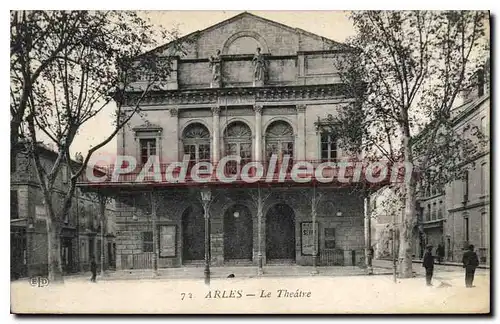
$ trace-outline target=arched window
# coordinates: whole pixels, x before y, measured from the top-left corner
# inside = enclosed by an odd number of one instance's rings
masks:
[[[190,165],[202,161],[210,161],[210,134],[207,128],[203,124],[197,123],[191,124],[184,130],[182,140],[183,141],[184,153],[190,155]]]
[[[272,155],[277,155],[278,161],[282,161],[283,157],[287,154],[289,156],[291,161],[293,159],[294,147],[294,135],[292,126],[288,123],[284,121],[276,121],[271,123],[266,130],[266,156],[269,161]]]
[[[241,156],[241,166],[242,166],[251,161],[252,145],[252,133],[250,127],[244,123],[240,121],[236,121],[228,125],[224,133],[225,155],[227,156],[232,155]],[[236,161],[229,161],[227,164],[227,170],[233,175],[236,171]]]

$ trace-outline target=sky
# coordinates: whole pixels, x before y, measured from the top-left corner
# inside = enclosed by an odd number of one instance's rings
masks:
[[[341,11],[248,11],[251,13],[295,28],[299,28],[342,43],[349,37],[354,35],[354,30],[352,24],[347,16],[349,12]],[[143,11],[138,14],[145,19],[149,19],[152,24],[160,26],[168,30],[177,27],[181,35],[185,35],[195,31],[204,29],[239,14],[244,11]],[[77,152],[82,152],[84,156],[91,147],[99,143],[112,133],[113,129],[111,117],[115,109],[115,105],[113,104],[107,107],[94,118],[83,125],[75,139],[71,149],[72,157]],[[93,154],[97,155],[116,155],[116,138]]]

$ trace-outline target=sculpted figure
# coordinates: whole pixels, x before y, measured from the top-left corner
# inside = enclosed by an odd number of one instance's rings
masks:
[[[211,82],[212,87],[220,87],[221,79],[221,59],[220,55],[221,51],[217,50],[216,56],[211,56],[209,60],[210,61],[210,65],[212,72],[212,84]]]
[[[265,80],[266,74],[266,64],[264,57],[261,52],[261,48],[259,46],[256,53],[253,58],[252,62],[254,67],[254,84],[263,84]]]

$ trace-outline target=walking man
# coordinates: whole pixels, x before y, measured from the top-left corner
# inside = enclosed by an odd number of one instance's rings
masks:
[[[426,282],[427,286],[432,286],[432,282],[431,284],[433,274],[434,266],[434,257],[432,254],[432,245],[427,245],[427,250],[424,256],[422,265],[426,270]]]
[[[474,253],[474,245],[470,244],[472,245],[469,245],[468,250],[463,254],[463,258],[462,260],[463,264],[463,268],[465,268],[465,284],[467,288],[471,288],[474,287],[473,284],[474,277],[475,271],[477,267],[479,264],[478,256],[477,255],[475,251]]]
[[[96,282],[97,265],[94,257],[93,256],[91,261],[90,268],[92,274],[91,281],[92,282]]]

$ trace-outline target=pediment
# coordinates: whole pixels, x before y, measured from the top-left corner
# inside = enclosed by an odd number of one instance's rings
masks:
[[[163,128],[160,126],[156,124],[151,123],[148,121],[144,122],[146,123],[140,125],[133,128],[133,131],[137,132],[156,131],[162,131]]]
[[[295,55],[300,52],[332,50],[344,48],[343,44],[309,32],[301,29],[292,27],[246,12],[245,12],[202,30],[188,35],[182,38],[187,42],[185,55],[180,56],[183,58],[208,58],[216,54],[217,50],[220,50],[222,55],[238,55],[251,54],[255,53],[257,47],[261,47],[262,53],[278,56],[285,55]],[[161,51],[163,55],[169,55],[168,43]]]

